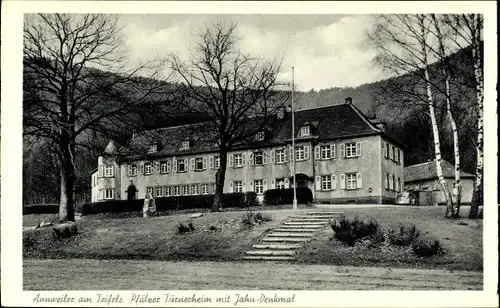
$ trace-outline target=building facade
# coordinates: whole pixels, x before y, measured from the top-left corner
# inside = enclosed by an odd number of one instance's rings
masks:
[[[276,123],[266,131],[258,132],[252,143],[237,146],[228,153],[224,193],[254,191],[260,200],[267,189],[293,188],[292,166],[295,161],[297,187],[310,187],[316,202],[335,203],[394,203],[396,195],[404,188],[404,154],[402,145],[388,136],[380,122],[367,119],[348,98],[344,104],[295,111],[295,150],[291,145],[291,114],[283,110],[278,113]],[[98,161],[98,168],[92,175],[92,201],[115,199],[126,199],[130,193],[129,187],[134,187],[135,198],[143,198],[148,191],[157,197],[205,194],[213,194],[215,190],[215,175],[220,165],[220,158],[215,145],[195,140],[193,132],[196,124],[165,128],[144,132],[134,137],[129,147],[120,149],[111,141]]]

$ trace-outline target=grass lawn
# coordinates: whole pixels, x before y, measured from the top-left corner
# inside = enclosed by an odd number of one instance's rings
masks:
[[[240,221],[245,211],[229,211],[218,213],[206,213],[201,217],[192,219],[196,231],[177,235],[177,226],[190,220],[190,213],[174,214],[146,219],[139,217],[140,213],[106,214],[88,216],[77,222],[80,233],[71,239],[59,240],[54,239],[49,228],[23,232],[23,257],[28,258],[53,259],[125,259],[178,260],[202,260],[231,261],[240,260],[246,251],[270,230],[279,226],[288,216],[299,214],[289,210],[272,210],[263,212],[273,220],[249,229],[242,227]],[[307,244],[298,256],[298,263],[311,263],[335,265],[404,267],[409,268],[432,268],[481,271],[483,259],[482,248],[482,221],[465,219],[457,220],[444,219],[444,207],[380,207],[350,208],[344,207],[337,209],[345,211],[347,217],[375,218],[383,228],[392,227],[397,228],[399,224],[415,224],[424,236],[433,236],[442,242],[447,253],[442,256],[421,259],[416,257],[409,251],[402,249],[383,251],[378,248],[369,248],[363,245],[347,246],[333,239],[333,232],[329,226],[318,233],[318,236]],[[40,218],[44,215],[25,215],[23,219],[25,226],[34,225],[41,220],[50,221],[50,217]],[[460,220],[468,225],[459,225]],[[210,230],[213,225],[218,230]],[[305,210],[300,208],[299,213]]]
[[[412,223],[421,231],[421,236],[438,239],[443,245],[446,251],[444,255],[427,258],[419,258],[412,253],[411,248],[403,249],[395,248],[388,251],[383,251],[379,248],[369,248],[365,245],[357,244],[352,247],[347,246],[333,238],[333,232],[330,227],[326,228],[314,239],[307,244],[298,257],[299,262],[341,265],[370,266],[387,266],[425,268],[445,268],[455,270],[464,270],[483,271],[483,220],[472,220],[464,218],[457,220],[444,219],[444,207],[393,207],[381,209],[372,208],[354,208],[346,210],[346,217],[375,218],[383,229],[392,228],[397,229],[401,223],[409,227]],[[461,216],[466,216],[468,211],[464,208]]]

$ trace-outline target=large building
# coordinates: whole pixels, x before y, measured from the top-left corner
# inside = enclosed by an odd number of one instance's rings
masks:
[[[297,187],[310,187],[316,202],[341,203],[394,203],[396,196],[404,187],[404,158],[403,145],[386,134],[384,125],[377,120],[370,120],[352,104],[349,98],[342,104],[299,110],[295,112],[295,151],[292,151],[291,114],[283,109],[276,116],[273,126],[256,134],[252,142],[236,146],[228,155],[224,192],[236,192],[255,191],[260,199],[266,189],[276,189],[293,187],[291,172],[294,159],[296,164],[296,177]],[[128,188],[133,184],[137,190],[135,198],[143,198],[148,190],[157,197],[185,195],[213,194],[215,187],[215,174],[221,163],[216,144],[201,141],[195,134],[204,128],[202,123],[146,131],[134,136],[127,147],[118,148],[112,140],[98,160],[98,168],[92,175],[92,202],[113,199],[127,199]]]

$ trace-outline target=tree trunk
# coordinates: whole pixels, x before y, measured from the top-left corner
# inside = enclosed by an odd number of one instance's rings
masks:
[[[477,155],[477,159],[473,193],[469,215],[469,218],[479,218],[479,207],[483,202],[483,165],[484,163],[483,150],[483,80],[479,40],[472,49],[472,55],[474,63],[474,69],[476,85],[476,92],[477,104],[476,108],[478,120],[478,131],[476,147]]]
[[[428,67],[426,66],[424,71],[426,83],[429,111],[431,119],[433,133],[434,145],[435,159],[437,175],[443,192],[445,196],[447,209],[446,213],[446,217],[448,217],[448,211],[453,208],[452,198],[445,179],[443,175],[441,162],[440,141],[439,133],[434,109],[432,91],[429,76]]]
[[[227,149],[221,145],[220,150],[220,164],[219,168],[216,173],[214,202],[211,210],[216,212],[222,210],[223,202],[223,189],[225,180],[225,176],[227,163]]]
[[[448,117],[451,125],[452,131],[454,148],[455,170],[455,187],[454,191],[455,199],[455,204],[451,204],[452,206],[450,210],[447,206],[446,217],[455,218],[459,218],[459,214],[461,201],[461,195],[462,187],[461,189],[460,166],[460,161],[459,140],[457,126],[455,121],[451,110],[450,89],[450,85],[449,76],[445,69],[444,69],[447,110]]]
[[[73,158],[74,148],[70,145],[69,138],[69,134],[64,131],[61,135],[61,141],[60,145],[62,162],[61,163],[61,186],[60,190],[61,194],[60,196],[59,217],[59,222],[75,221],[74,208],[74,194],[75,172],[74,162]]]

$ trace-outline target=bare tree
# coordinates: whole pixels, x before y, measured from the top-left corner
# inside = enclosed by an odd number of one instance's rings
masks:
[[[448,15],[443,18],[444,23],[451,31],[450,40],[460,48],[471,47],[471,52],[470,56],[474,67],[474,81],[476,93],[476,100],[475,109],[477,116],[477,135],[475,144],[477,154],[474,187],[472,200],[469,214],[469,218],[479,218],[479,205],[483,203],[483,179],[484,159],[483,148],[484,144],[483,127],[483,103],[484,95],[483,66],[482,34],[483,30],[483,16],[480,14],[463,14],[461,15]]]
[[[453,201],[442,171],[440,137],[436,115],[436,105],[433,90],[439,87],[433,82],[434,78],[430,74],[430,64],[436,59],[430,46],[433,46],[431,28],[432,24],[429,16],[420,14],[416,15],[384,15],[380,16],[373,30],[369,35],[370,40],[374,45],[378,52],[376,63],[385,69],[399,75],[411,73],[415,73],[423,83],[424,88],[415,95],[419,97],[425,96],[433,133],[435,162],[439,182],[446,199],[447,206],[446,215],[453,212]]]
[[[24,135],[37,138],[58,157],[58,167],[60,174],[60,201],[59,220],[64,221],[74,221],[74,188],[76,172],[75,163],[75,155],[77,148],[83,146],[82,141],[93,131],[105,132],[115,123],[126,121],[130,111],[139,109],[162,84],[156,81],[157,71],[146,65],[142,65],[134,69],[125,69],[126,58],[121,48],[122,44],[120,28],[116,17],[112,15],[96,14],[38,14],[26,16],[24,28],[24,78],[30,82],[24,84],[26,94],[24,99],[23,120]],[[140,72],[144,72],[151,79],[135,78]]]
[[[199,40],[194,51],[188,61],[183,61],[176,56],[171,56],[170,63],[173,71],[185,85],[184,97],[188,100],[181,107],[186,108],[197,114],[204,114],[207,121],[204,127],[208,141],[217,144],[220,154],[220,166],[216,173],[216,185],[213,210],[218,211],[222,206],[222,198],[228,154],[235,146],[246,142],[268,126],[277,107],[283,103],[282,93],[277,90],[279,86],[277,79],[280,65],[268,60],[255,58],[245,54],[239,50],[237,45],[238,39],[235,34],[236,24],[220,24],[209,25],[199,36]]]

